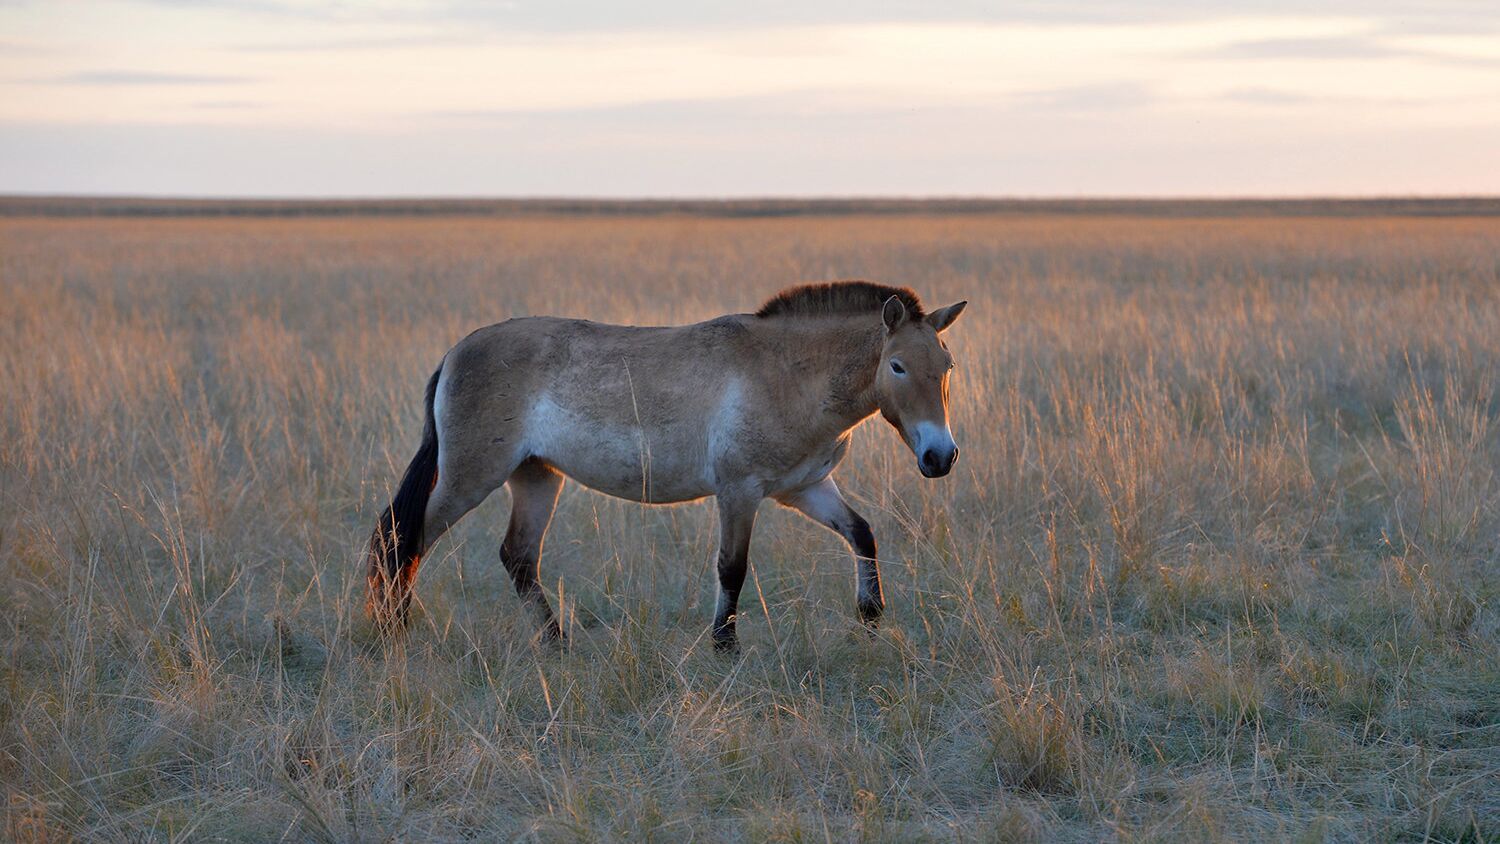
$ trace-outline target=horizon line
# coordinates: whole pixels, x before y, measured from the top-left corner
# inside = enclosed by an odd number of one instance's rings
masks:
[[[653,197],[631,198],[545,196],[529,197],[305,197],[279,198],[157,197],[133,195],[0,194],[0,218],[49,218],[66,219],[143,218],[258,219],[410,217],[530,218],[547,217],[646,217],[693,216],[724,219],[857,216],[952,216],[1015,215],[1189,217],[1500,217],[1500,195],[1403,196],[1209,197],[961,197],[872,196],[868,197]]]
[[[464,202],[546,203],[551,202],[635,203],[691,202],[696,203],[778,202],[797,203],[854,202],[1164,202],[1292,202],[1315,201],[1358,202],[1395,201],[1500,201],[1500,193],[1420,192],[1322,193],[1170,193],[1152,194],[1116,193],[867,193],[655,194],[523,193],[511,194],[414,193],[328,194],[252,194],[113,192],[11,191],[0,189],[0,203],[17,200],[270,203]]]

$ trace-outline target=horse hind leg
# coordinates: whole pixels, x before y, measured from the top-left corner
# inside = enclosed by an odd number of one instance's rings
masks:
[[[382,527],[388,522],[396,528],[385,533],[379,527],[371,544],[384,543],[370,566],[370,596],[368,608],[372,619],[386,631],[402,629],[408,621],[418,568],[428,552],[450,527],[485,500],[501,483],[456,469],[445,462],[444,467],[430,481],[430,493],[425,502],[424,515],[419,519],[408,515],[397,518],[391,515],[393,510],[400,511],[401,494],[382,518]],[[399,528],[402,523],[420,524],[418,531],[404,531]]]
[[[493,455],[475,447],[463,430],[434,421],[433,398],[436,376],[429,387],[428,420],[420,450],[412,461],[391,504],[382,515],[370,544],[368,613],[386,633],[401,629],[407,624],[417,572],[424,556],[450,527],[487,498],[502,483],[520,461],[515,454]]]
[[[533,608],[540,618],[542,637],[547,640],[561,640],[563,636],[558,620],[544,594],[539,577],[539,562],[544,541],[564,479],[563,475],[546,463],[536,458],[530,458],[520,464],[507,480],[512,496],[512,511],[507,532],[500,551],[501,561],[512,579],[519,597]]]

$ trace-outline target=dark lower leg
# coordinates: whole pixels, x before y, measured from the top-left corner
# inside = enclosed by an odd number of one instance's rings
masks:
[[[862,622],[871,627],[876,626],[884,610],[884,603],[879,573],[877,547],[868,523],[861,517],[851,512],[854,521],[845,535],[857,559],[857,607]]]
[[[758,498],[750,496],[727,497],[722,494],[719,498],[720,542],[717,569],[720,589],[712,629],[715,649],[720,652],[732,652],[738,649],[736,630],[736,614],[738,601],[748,568],[748,552]]]
[[[738,598],[747,572],[747,563],[745,559],[727,560],[720,556],[718,571],[720,588],[712,630],[715,649],[722,652],[737,649],[736,618]]]
[[[531,607],[540,620],[543,639],[559,639],[562,635],[558,621],[543,591],[539,577],[539,544],[526,542],[511,530],[501,548],[502,563],[511,577],[517,593],[524,603]]]

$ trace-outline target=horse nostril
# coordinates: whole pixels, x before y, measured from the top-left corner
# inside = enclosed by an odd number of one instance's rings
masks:
[[[925,449],[919,459],[919,465],[924,476],[932,478],[946,475],[950,470],[957,457],[957,448],[955,447],[949,451],[941,452],[936,449]]]

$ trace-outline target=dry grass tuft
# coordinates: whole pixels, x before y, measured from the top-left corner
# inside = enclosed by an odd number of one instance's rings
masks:
[[[1077,716],[1069,713],[1053,695],[1034,683],[1023,689],[1015,688],[1001,678],[994,682],[996,699],[988,716],[991,749],[990,760],[1000,772],[1001,779],[1010,786],[1042,794],[1070,795],[1076,792],[1081,778],[1081,765],[1085,752],[1083,735]]]

